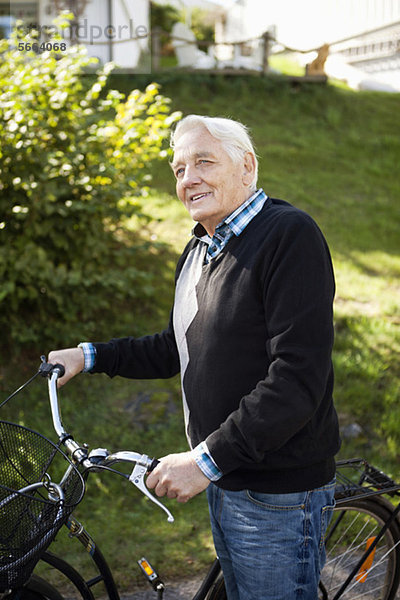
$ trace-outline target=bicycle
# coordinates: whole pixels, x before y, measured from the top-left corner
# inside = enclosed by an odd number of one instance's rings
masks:
[[[168,508],[149,492],[145,484],[145,476],[158,464],[158,460],[137,452],[127,451],[110,452],[104,448],[90,450],[86,444],[79,444],[63,427],[58,399],[57,381],[64,373],[63,365],[50,365],[42,356],[42,363],[37,373],[3,402],[2,406],[30,383],[38,374],[48,378],[48,388],[53,425],[58,438],[56,444],[39,433],[20,425],[0,420],[0,594],[3,600],[64,600],[62,593],[53,585],[40,576],[33,572],[39,562],[48,565],[63,576],[72,586],[75,594],[84,600],[95,600],[94,589],[102,582],[109,600],[120,600],[119,592],[110,568],[100,549],[90,535],[72,513],[84,496],[87,480],[90,473],[105,470],[120,475],[131,483],[150,500],[166,513],[168,521],[173,522],[174,518]],[[88,580],[63,558],[47,550],[63,525],[68,528],[70,536],[78,539],[89,555],[97,574]],[[221,569],[216,558],[192,600],[226,600],[224,588],[215,585]],[[161,579],[143,556],[138,562],[140,569],[154,589],[158,599],[162,599],[165,587]],[[114,468],[119,464],[131,465],[128,473]]]
[[[158,461],[140,453],[128,451],[110,452],[102,447],[92,450],[76,441],[63,427],[58,401],[57,380],[63,373],[63,366],[47,364],[42,356],[42,363],[37,373],[3,402],[0,407],[40,374],[47,378],[53,425],[59,440],[56,444],[34,431],[14,423],[0,421],[0,592],[6,600],[65,600],[59,589],[34,572],[38,564],[49,565],[71,583],[75,595],[85,600],[94,600],[94,589],[102,582],[109,600],[119,600],[119,593],[109,565],[91,536],[73,515],[74,509],[84,497],[89,472],[107,470],[124,477],[167,514],[168,521],[174,521],[170,512],[145,486],[145,475],[155,467]],[[360,598],[367,600],[394,600],[400,579],[400,504],[395,508],[384,496],[400,495],[400,485],[361,458],[338,462],[335,510],[325,540],[327,558],[320,582],[320,600],[353,600]],[[71,537],[76,537],[88,552],[97,574],[88,580],[63,558],[52,553],[48,548],[62,526],[67,526]],[[225,584],[217,557],[191,600],[226,600]],[[143,557],[137,563],[159,599],[162,600],[166,587],[147,559]],[[130,473],[116,470],[115,465],[134,465]]]

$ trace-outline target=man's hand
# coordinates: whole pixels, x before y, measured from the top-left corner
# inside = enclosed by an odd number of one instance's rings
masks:
[[[160,462],[154,470],[148,477],[146,482],[148,488],[154,489],[157,496],[162,496],[167,495],[168,498],[175,498],[179,502],[185,502],[208,487],[210,480],[203,473],[196,463],[190,452],[183,452],[185,453],[172,454],[162,458]]]
[[[57,384],[59,388],[66,383],[77,374],[81,372],[84,367],[84,354],[82,348],[77,347],[62,350],[58,350],[50,352],[48,358],[48,362],[54,364],[58,363],[64,366],[65,370],[64,376],[58,379]]]

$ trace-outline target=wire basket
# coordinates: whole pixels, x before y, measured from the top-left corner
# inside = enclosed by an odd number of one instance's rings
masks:
[[[84,493],[84,482],[80,473],[58,446],[40,434],[17,424],[0,421],[0,591],[17,588],[23,585],[29,578],[36,564],[72,511],[82,498]],[[60,483],[63,492],[61,496],[55,492],[58,486],[52,486],[51,482]],[[33,484],[38,484],[37,489],[20,491]]]

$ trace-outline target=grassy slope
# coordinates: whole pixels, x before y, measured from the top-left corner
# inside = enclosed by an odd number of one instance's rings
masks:
[[[174,109],[213,115],[230,116],[246,123],[252,130],[260,160],[260,183],[270,195],[283,198],[308,211],[319,223],[331,247],[337,279],[335,364],[336,368],[336,400],[342,424],[358,422],[363,430],[361,437],[343,444],[342,455],[362,454],[371,457],[381,466],[400,476],[396,450],[400,440],[398,396],[400,373],[396,359],[400,346],[399,319],[399,276],[400,270],[398,165],[400,156],[399,96],[370,93],[356,93],[333,87],[307,86],[294,88],[285,82],[239,77],[234,79],[212,78],[198,76],[164,76],[162,93],[172,98]],[[148,555],[167,577],[177,577],[203,567],[212,556],[204,496],[198,497],[185,506],[168,503],[177,519],[174,526],[168,525],[162,514],[119,479],[107,475],[93,478],[86,499],[77,512],[116,568],[116,576],[125,589],[139,578],[133,562],[143,554]],[[108,381],[104,376],[79,378],[62,391],[64,423],[72,427],[78,440],[112,448],[132,448],[157,456],[186,448],[182,427],[178,379],[159,382]],[[153,311],[131,306],[118,324],[102,324],[101,331],[108,330],[110,336],[151,332],[165,323],[171,301],[174,261],[188,238],[191,223],[174,197],[173,181],[167,163],[154,170],[153,198],[147,202],[144,209],[157,218],[146,230],[150,243],[165,241],[172,245],[164,261],[155,253],[149,253],[149,269],[163,274],[163,283],[155,298]],[[35,428],[51,430],[43,421],[46,408],[39,402],[45,395],[44,388],[36,384],[11,406],[3,410],[3,418],[15,418]],[[111,84],[125,91],[144,84],[144,80],[119,76]],[[61,534],[57,543],[59,551],[69,556],[77,547],[77,542],[67,542]],[[3,381],[2,396],[25,377],[19,371],[14,382],[11,377]]]

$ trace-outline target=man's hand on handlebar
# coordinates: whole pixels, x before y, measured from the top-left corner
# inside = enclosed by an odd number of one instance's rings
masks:
[[[210,482],[197,465],[190,451],[169,455],[162,458],[156,468],[148,475],[146,483],[148,488],[153,488],[158,497],[166,495],[169,498],[174,498],[179,502],[185,502],[208,487]]]
[[[83,370],[84,366],[84,354],[81,347],[52,351],[49,353],[48,362],[54,364],[60,364],[64,366],[65,370],[64,376],[58,379],[57,383],[58,387],[65,385],[68,381]]]

